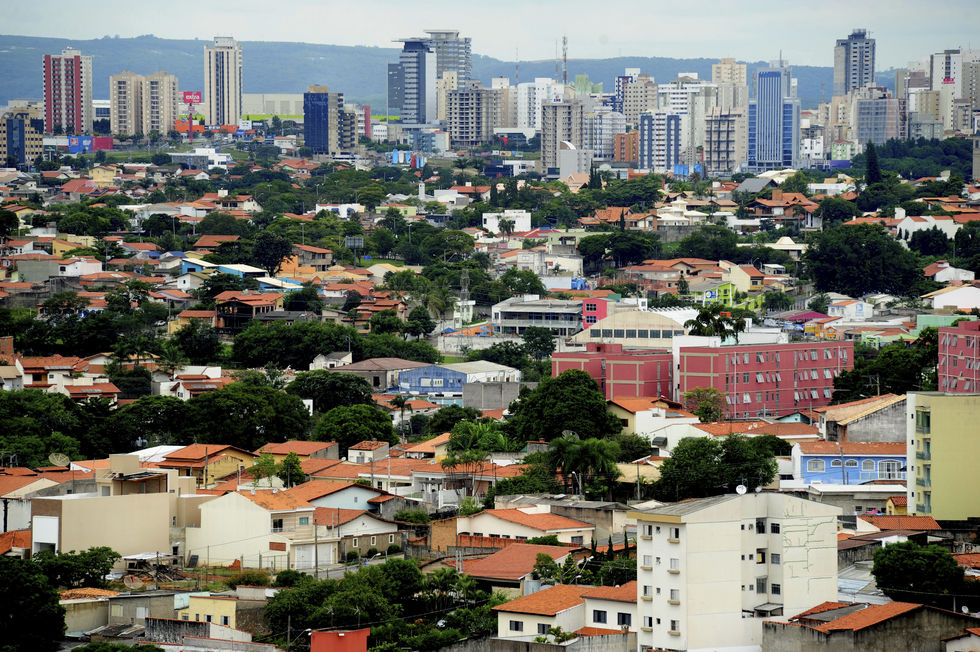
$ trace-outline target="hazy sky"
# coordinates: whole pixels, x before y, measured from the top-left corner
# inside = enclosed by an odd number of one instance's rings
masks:
[[[143,0],[101,0],[91,3],[62,0],[0,1],[3,17],[0,33],[85,39],[114,35],[129,37],[150,33],[163,38],[202,38],[228,34],[242,41],[298,41],[327,44],[393,47],[392,39],[420,34],[425,29],[456,29],[473,40],[473,52],[511,61],[517,49],[521,60],[551,59],[563,34],[569,39],[569,58],[607,58],[619,56],[717,57],[730,56],[749,61],[776,59],[780,50],[790,64],[832,66],[834,39],[846,37],[853,27],[867,27],[877,41],[877,69],[904,66],[907,62],[946,48],[980,46],[980,13],[977,0],[819,0],[813,3],[796,0],[645,0],[596,1],[572,0],[493,0],[489,2],[433,0],[290,0],[285,2],[177,0],[162,3]]]

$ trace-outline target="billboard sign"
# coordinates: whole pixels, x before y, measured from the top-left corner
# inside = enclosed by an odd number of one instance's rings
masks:
[[[202,103],[202,96],[201,92],[183,91],[183,100],[184,104],[193,104],[197,105]]]
[[[70,136],[68,144],[68,151],[74,154],[88,152],[92,151],[92,136]]]

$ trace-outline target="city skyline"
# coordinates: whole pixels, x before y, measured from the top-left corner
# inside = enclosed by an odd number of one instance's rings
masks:
[[[620,12],[590,12],[592,4],[546,0],[531,6],[509,0],[496,3],[494,12],[481,12],[479,18],[459,14],[458,7],[446,2],[433,2],[406,12],[403,5],[386,0],[374,3],[370,14],[348,16],[343,30],[324,30],[320,16],[333,22],[348,5],[299,0],[295,8],[309,18],[302,21],[269,21],[267,6],[253,2],[202,6],[179,0],[164,15],[150,7],[108,0],[98,14],[53,0],[42,0],[30,6],[8,6],[3,30],[9,34],[85,39],[113,36],[130,37],[151,33],[162,38],[210,40],[217,33],[233,35],[238,41],[285,41],[398,48],[394,40],[429,29],[452,29],[473,40],[473,53],[508,61],[553,59],[563,34],[568,37],[570,59],[599,59],[626,56],[701,58],[732,56],[745,61],[771,61],[782,55],[791,65],[833,66],[833,44],[856,27],[868,29],[878,46],[876,68],[881,71],[905,66],[911,57],[921,57],[946,48],[980,46],[980,39],[974,39],[980,20],[971,17],[972,2],[953,0],[924,12],[912,1],[853,3],[835,0],[822,4],[819,13],[831,19],[814,21],[813,12],[803,12],[794,5],[748,2],[738,4],[738,13],[729,13],[730,6],[717,0],[698,3],[695,8],[669,6],[664,3],[626,3]],[[786,29],[794,21],[805,21],[806,31]],[[718,20],[705,23],[705,16],[718,16]],[[522,20],[513,20],[517,10]]]

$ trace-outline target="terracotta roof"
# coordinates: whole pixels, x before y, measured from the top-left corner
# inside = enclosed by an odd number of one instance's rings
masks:
[[[238,493],[261,507],[270,511],[287,511],[305,507],[312,507],[308,502],[290,494],[286,491],[264,490],[256,490],[253,495],[252,491],[239,491]]]
[[[470,561],[464,561],[464,572],[475,577],[512,580],[519,580],[532,572],[538,554],[545,554],[560,563],[569,553],[571,548],[567,547],[518,543],[514,543],[484,558]]]
[[[301,460],[301,467],[304,473],[309,476],[315,475],[316,473],[325,469],[343,463],[338,459],[332,459],[314,458],[312,457],[307,459]]]
[[[980,553],[960,553],[958,554],[953,554],[953,557],[960,566],[973,569],[980,569]]]
[[[295,452],[300,456],[309,456],[315,453],[337,445],[337,442],[327,442],[296,440],[290,440],[282,443],[267,443],[254,452],[257,455],[264,453],[287,455],[291,452]]]
[[[637,581],[634,580],[619,586],[602,586],[586,590],[581,595],[586,598],[598,599],[615,601],[632,603],[636,603],[637,597]]]
[[[812,627],[825,633],[844,630],[857,631],[878,624],[900,615],[922,608],[924,605],[904,602],[891,602],[886,604],[876,605],[870,605],[863,609],[853,612],[835,620]]]
[[[861,515],[858,517],[883,530],[941,530],[942,528],[933,517],[929,516],[883,515],[871,516],[873,515]]]
[[[587,626],[575,630],[574,633],[584,637],[593,636],[622,635],[624,632],[620,629],[613,629]]]
[[[896,495],[889,498],[894,506],[907,506],[908,502],[906,493],[900,495]]]
[[[853,455],[905,457],[907,449],[905,442],[843,442],[813,441],[799,443],[801,453],[809,455]]]
[[[31,475],[6,475],[0,476],[0,496],[4,496],[21,488],[37,481],[39,479],[32,471]]]
[[[106,598],[119,595],[118,591],[89,587],[70,589],[60,592],[60,600],[88,599],[95,598]]]
[[[581,604],[583,600],[581,596],[583,586],[567,585],[560,584],[494,607],[494,611],[513,613],[517,613],[552,616]]]
[[[800,613],[790,618],[791,621],[801,619],[807,616],[851,606],[851,603],[847,603],[830,601],[821,603],[810,609]]]
[[[452,434],[447,432],[420,443],[408,445],[405,447],[406,451],[410,451],[414,453],[424,453],[435,454],[437,446],[448,442]]]
[[[247,451],[228,445],[192,444],[164,456],[165,462],[192,460],[190,461],[202,460],[206,457],[216,456],[230,449],[244,453],[250,456],[255,455]]]
[[[30,550],[32,546],[32,534],[30,529],[23,530],[10,530],[6,532],[0,533],[0,555],[5,555],[14,548]]]
[[[815,426],[801,423],[785,422],[770,423],[763,421],[749,421],[747,422],[721,422],[693,424],[693,427],[715,436],[723,436],[733,434],[757,435],[770,434],[777,436],[819,436],[819,430]]]
[[[570,529],[593,528],[592,525],[579,521],[555,514],[547,513],[529,513],[516,509],[489,509],[481,513],[488,514],[506,521],[522,525],[543,531]]]
[[[295,486],[287,490],[287,493],[303,501],[311,501],[355,486],[362,487],[367,490],[379,491],[352,482],[333,480],[315,479]]]
[[[379,441],[370,441],[366,440],[349,447],[349,450],[366,450],[370,451],[377,450],[387,445],[387,442]]]
[[[343,525],[356,519],[364,515],[374,518],[379,518],[363,510],[358,510],[339,508],[321,508],[315,508],[314,515],[314,520],[316,524],[335,526]]]

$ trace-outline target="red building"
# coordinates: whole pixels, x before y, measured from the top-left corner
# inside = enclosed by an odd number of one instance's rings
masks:
[[[960,393],[974,393],[980,391],[980,321],[962,321],[954,326],[938,328],[938,390],[943,392]]]
[[[609,315],[608,300],[603,298],[596,298],[590,297],[582,300],[583,304],[583,329],[586,330],[593,324]]]
[[[696,387],[712,387],[726,396],[726,418],[749,418],[768,415],[782,416],[802,408],[814,408],[829,404],[833,393],[833,381],[839,373],[853,368],[853,342],[848,341],[804,342],[784,344],[741,345],[720,347],[684,347],[679,351],[678,396]]]
[[[91,133],[93,120],[92,91],[92,62],[90,56],[82,56],[79,51],[69,47],[63,50],[60,55],[43,55],[43,74],[45,109],[44,123],[46,133],[53,133],[59,126],[64,133],[75,134]]]
[[[334,631],[311,631],[310,648],[311,652],[366,652],[368,639],[370,632],[369,628],[356,630]]]
[[[590,343],[586,344],[586,351],[557,353],[552,355],[552,375],[556,376],[565,371],[572,369],[584,370],[596,381],[607,400],[620,397],[649,397],[670,396],[672,389],[672,356],[669,350],[638,350],[624,351],[621,344]]]

